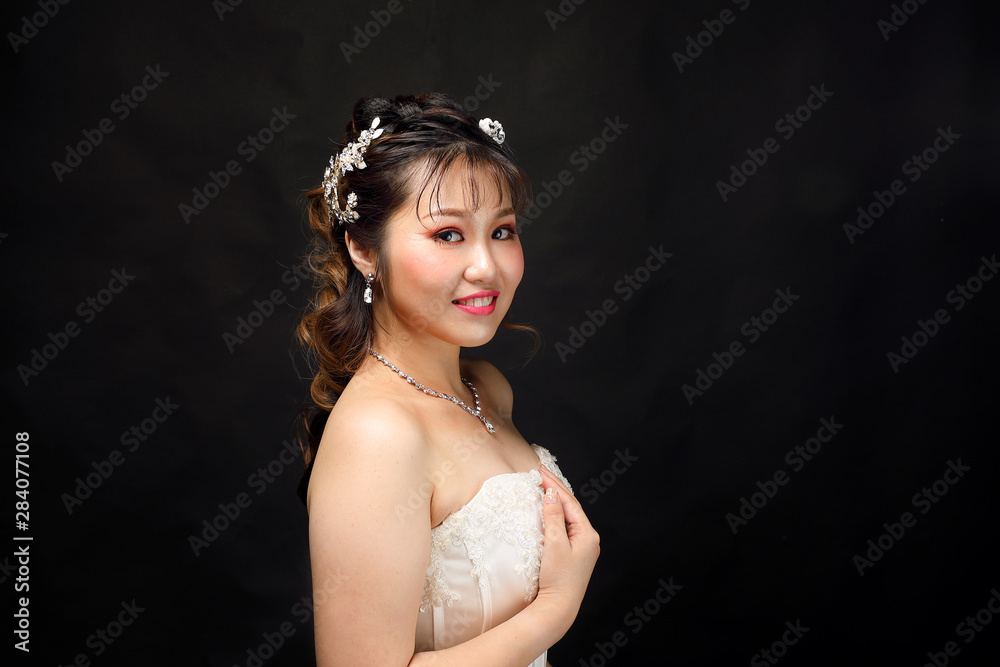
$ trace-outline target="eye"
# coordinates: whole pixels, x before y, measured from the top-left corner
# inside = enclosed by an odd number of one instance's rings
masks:
[[[515,236],[516,232],[514,228],[510,226],[505,226],[498,229],[494,231],[493,236],[494,239],[502,240],[506,240],[511,238]]]
[[[438,243],[447,244],[452,244],[462,240],[461,234],[457,230],[449,229],[450,230],[445,230],[434,235],[434,237]]]

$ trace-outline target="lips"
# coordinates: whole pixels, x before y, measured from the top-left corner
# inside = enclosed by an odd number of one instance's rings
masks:
[[[487,291],[481,291],[473,293],[452,301],[452,303],[471,306],[480,307],[488,306],[494,302],[496,297],[500,295],[498,290],[489,290]]]
[[[452,301],[454,305],[466,312],[475,315],[491,315],[495,309],[496,300],[499,295],[499,291],[495,290],[477,292]]]
[[[495,300],[496,296],[490,296],[486,297],[481,297],[461,300],[457,300],[453,302],[459,305],[463,305],[477,307],[483,307],[491,305]]]

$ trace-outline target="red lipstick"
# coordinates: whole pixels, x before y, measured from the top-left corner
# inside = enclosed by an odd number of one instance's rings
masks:
[[[452,301],[452,303],[464,311],[476,315],[490,315],[495,311],[496,299],[499,295],[499,291],[495,290],[489,290],[487,291],[480,291],[460,298]],[[458,302],[471,300],[473,299],[491,299],[487,305],[479,306],[475,306],[471,304],[463,304]]]

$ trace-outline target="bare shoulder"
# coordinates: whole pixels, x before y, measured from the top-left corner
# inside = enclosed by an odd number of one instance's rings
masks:
[[[339,400],[325,426],[314,464],[309,487],[309,505],[314,495],[329,487],[356,488],[421,478],[430,460],[430,444],[424,428],[417,416],[391,397],[367,395]]]
[[[328,430],[338,441],[355,439],[362,440],[369,436],[393,432],[398,436],[400,431],[422,432],[420,422],[415,414],[398,400],[390,396],[367,394],[360,396],[346,397],[338,402],[331,414],[328,423]],[[328,435],[325,430],[324,438]]]
[[[510,384],[502,372],[490,362],[484,359],[470,359],[462,358],[462,365],[478,380],[480,385],[485,388],[504,413],[510,414],[513,401],[513,392]]]

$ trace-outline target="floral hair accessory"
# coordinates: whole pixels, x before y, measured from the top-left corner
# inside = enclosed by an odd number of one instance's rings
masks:
[[[505,139],[505,134],[501,122],[487,118],[484,118],[479,121],[479,127],[486,133],[491,136],[495,142],[502,145]]]
[[[358,201],[355,192],[348,192],[344,209],[339,207],[339,195],[337,189],[337,182],[348,171],[365,168],[364,155],[371,141],[382,135],[384,128],[376,129],[380,121],[380,117],[374,117],[370,128],[361,132],[358,139],[350,143],[336,156],[331,156],[329,165],[325,172],[322,184],[324,188],[330,224],[333,224],[334,215],[341,224],[353,223],[360,217],[355,210]]]

